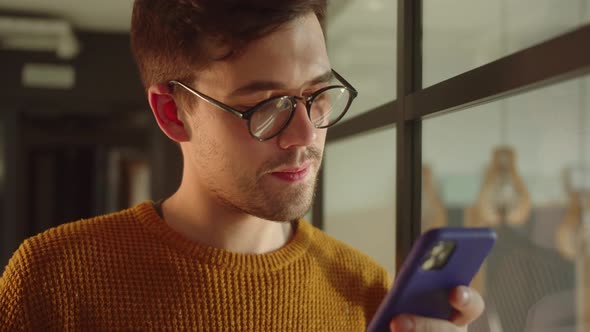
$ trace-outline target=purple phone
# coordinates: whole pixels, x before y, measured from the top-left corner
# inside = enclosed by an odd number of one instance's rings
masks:
[[[438,228],[425,232],[414,245],[409,255],[403,264],[391,289],[382,302],[368,327],[367,332],[376,332],[389,331],[389,324],[393,317],[403,313],[449,320],[454,312],[449,303],[449,294],[452,289],[461,285],[469,285],[494,245],[496,238],[496,233],[491,228]]]

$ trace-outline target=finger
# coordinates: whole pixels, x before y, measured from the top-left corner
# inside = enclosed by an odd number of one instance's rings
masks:
[[[459,327],[449,321],[430,318],[407,315],[398,315],[390,324],[390,331],[395,332],[455,332],[466,331],[466,327]]]
[[[449,300],[451,305],[458,311],[451,318],[451,322],[458,326],[465,326],[476,320],[481,315],[485,308],[485,304],[480,294],[474,289],[464,286],[457,287],[451,292]]]

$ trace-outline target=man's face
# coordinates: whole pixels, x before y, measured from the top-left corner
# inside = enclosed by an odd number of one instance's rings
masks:
[[[194,108],[185,112],[184,123],[191,135],[189,141],[182,144],[187,170],[199,190],[227,208],[269,220],[288,221],[303,216],[310,208],[323,152],[326,130],[315,128],[310,121],[304,104],[299,102],[290,124],[279,135],[267,141],[259,142],[250,135],[246,121],[199,100]],[[331,71],[320,24],[314,14],[309,14],[286,25],[269,35],[248,45],[243,54],[230,60],[216,62],[203,71],[197,73],[196,89],[239,110],[245,110],[270,97],[280,95],[308,96],[326,84],[312,81]]]

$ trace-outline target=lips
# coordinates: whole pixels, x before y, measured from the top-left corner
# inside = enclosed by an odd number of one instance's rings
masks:
[[[310,166],[309,164],[299,167],[293,167],[280,169],[274,172],[270,173],[272,175],[277,178],[284,181],[291,182],[297,182],[305,179],[309,172]]]

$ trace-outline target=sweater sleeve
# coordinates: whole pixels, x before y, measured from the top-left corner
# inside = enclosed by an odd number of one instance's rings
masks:
[[[26,284],[29,273],[26,257],[24,255],[23,245],[17,252],[13,255],[5,269],[0,281],[0,331],[26,331],[31,330],[30,321],[28,317],[26,301],[27,288]]]

